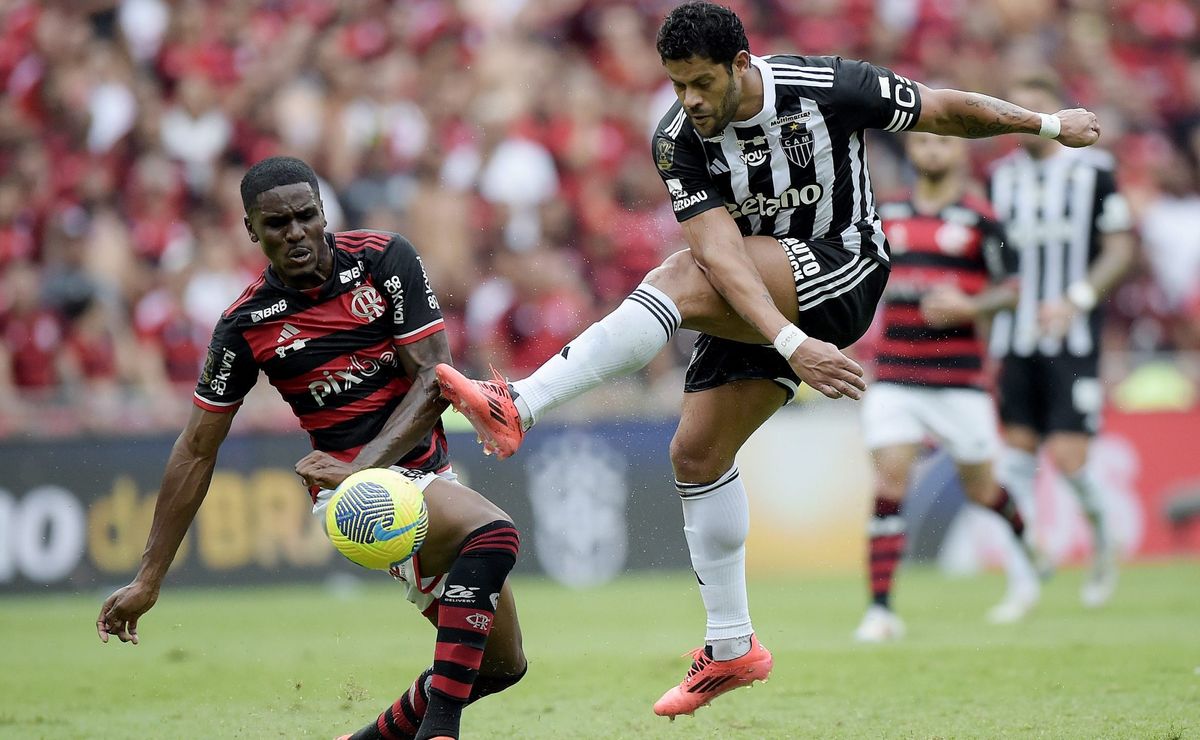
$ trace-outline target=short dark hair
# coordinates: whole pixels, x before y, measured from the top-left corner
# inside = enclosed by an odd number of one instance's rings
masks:
[[[285,156],[275,156],[256,162],[246,173],[241,180],[240,189],[243,206],[247,213],[255,206],[257,197],[262,193],[279,186],[306,182],[311,186],[315,196],[320,197],[319,186],[316,174],[308,164],[298,158]]]
[[[683,4],[673,9],[664,20],[658,32],[656,46],[661,59],[674,61],[687,59],[693,56],[706,58],[731,70],[734,57],[742,50],[749,51],[749,45],[742,22],[734,12],[726,7],[705,1],[697,1]]]

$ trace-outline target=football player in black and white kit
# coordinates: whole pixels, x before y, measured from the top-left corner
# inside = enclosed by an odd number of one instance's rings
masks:
[[[888,248],[874,204],[864,150],[865,129],[914,130],[968,138],[1020,133],[1056,138],[1067,146],[1088,146],[1100,136],[1096,116],[1081,109],[1043,115],[988,96],[952,90],[934,90],[873,64],[827,56],[784,55],[762,58],[752,55],[740,19],[726,7],[694,1],[673,9],[658,32],[657,49],[679,99],[662,119],[653,138],[652,154],[690,248],[670,256],[612,313],[588,329],[524,381],[471,381],[447,366],[437,367],[443,394],[472,421],[487,449],[503,457],[517,451],[525,431],[553,408],[609,379],[644,367],[682,325],[702,332],[687,374],[680,424],[670,449],[691,558],[708,616],[706,647],[697,649],[687,677],[654,704],[659,715],[690,713],[722,693],[766,677],[773,663],[769,652],[754,639],[743,572],[749,505],[734,459],[741,445],[805,382],[829,397],[859,399],[865,387],[861,368],[838,350],[857,340],[870,323],[888,275]]]
[[[1101,487],[1086,463],[1092,436],[1098,431],[1103,394],[1098,375],[1102,310],[1098,303],[1133,265],[1136,250],[1129,206],[1117,188],[1112,156],[1099,150],[1075,151],[1048,140],[1030,139],[1009,156],[997,162],[991,178],[992,202],[1020,256],[1020,300],[1013,310],[998,314],[993,326],[992,351],[1002,359],[999,388],[1001,418],[1006,445],[999,475],[1010,490],[1032,513],[1038,452],[1040,447],[1079,499],[1093,532],[1093,563],[1080,595],[1084,604],[1093,608],[1107,602],[1115,590],[1117,578],[1116,546],[1104,516]],[[1063,99],[1056,79],[1035,76],[1016,83],[1011,96],[1023,105],[1057,106]]]

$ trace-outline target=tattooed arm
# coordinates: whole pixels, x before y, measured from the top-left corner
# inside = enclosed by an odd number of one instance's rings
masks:
[[[983,138],[1012,133],[1039,134],[1042,123],[1040,114],[1023,108],[1009,102],[982,94],[948,89],[931,89],[923,85],[919,85],[922,106],[919,121],[913,130],[967,138]],[[1099,138],[1100,130],[1095,114],[1083,109],[1069,109],[1055,113],[1061,123],[1061,133],[1055,139],[1070,147],[1090,146]]]

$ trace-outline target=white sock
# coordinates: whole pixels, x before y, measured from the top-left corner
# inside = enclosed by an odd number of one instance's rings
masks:
[[[1004,449],[996,473],[998,481],[1005,487],[1016,503],[1026,524],[1027,536],[1031,533],[1036,517],[1036,495],[1035,490],[1037,470],[1037,455],[1012,447]]]
[[[752,630],[745,579],[745,541],[749,528],[749,506],[745,489],[735,466],[715,481],[699,484],[676,482],[683,504],[685,536],[707,614],[706,641],[715,660],[731,660],[749,652]]]
[[[670,339],[681,323],[680,312],[670,297],[651,285],[643,283],[611,313],[591,326],[528,377],[510,384],[518,395],[516,404],[526,428],[536,423],[545,412],[600,385],[604,381],[634,372],[648,364]]]
[[[1106,526],[1100,488],[1086,465],[1073,476],[1064,476],[1065,481],[1069,484],[1079,501],[1086,517],[1092,527],[1094,551],[1098,555],[1107,552],[1110,544]]]
[[[1021,513],[1025,523],[1025,536],[1030,542],[1034,541],[1036,521],[1036,492],[1037,456],[1022,449],[1005,447],[996,470],[997,479],[1006,488]],[[1010,592],[1028,592],[1039,588],[1038,577],[1032,564],[1015,540],[1009,545],[1007,556],[1003,559]]]

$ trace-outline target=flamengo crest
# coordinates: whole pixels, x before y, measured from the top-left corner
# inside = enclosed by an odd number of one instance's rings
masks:
[[[358,318],[368,323],[383,316],[386,308],[383,298],[372,285],[365,285],[355,289],[352,293],[350,304],[351,313]]]

